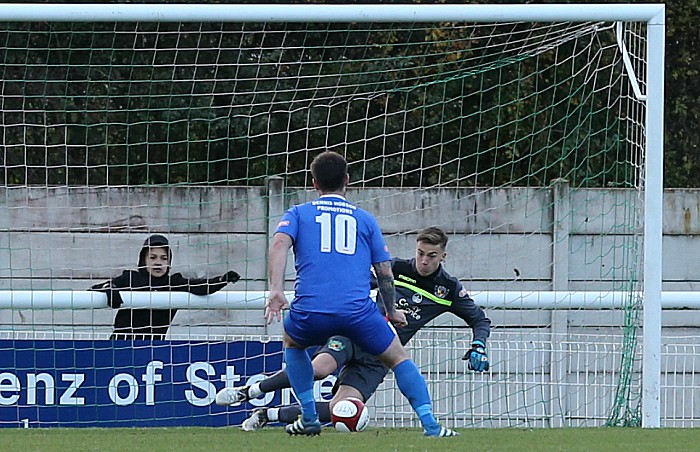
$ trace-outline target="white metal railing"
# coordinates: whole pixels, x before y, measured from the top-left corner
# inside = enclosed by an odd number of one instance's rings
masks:
[[[482,291],[470,293],[472,297],[478,305],[487,308],[520,309],[620,309],[642,301],[642,292],[606,291]],[[120,291],[124,308],[225,309],[255,309],[264,307],[268,291],[222,291],[206,296],[199,296],[184,292],[168,292]],[[94,291],[50,290],[0,290],[0,309],[36,309],[63,310],[107,308],[107,299],[104,293]],[[666,309],[700,309],[700,292],[688,291],[666,291],[661,293],[661,306]],[[287,298],[291,301],[295,293],[287,291]]]

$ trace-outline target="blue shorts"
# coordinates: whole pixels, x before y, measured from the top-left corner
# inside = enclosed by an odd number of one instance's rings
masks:
[[[339,313],[330,314],[324,313],[301,312],[292,309],[284,320],[285,333],[298,344],[305,347],[325,344],[330,337],[337,335],[345,336],[371,355],[378,355],[386,351],[396,336],[395,331],[373,303],[368,305],[368,309],[362,312],[353,314]]]

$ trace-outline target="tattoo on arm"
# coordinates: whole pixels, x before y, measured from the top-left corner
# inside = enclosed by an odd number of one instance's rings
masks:
[[[386,314],[388,315],[396,310],[395,305],[395,290],[393,274],[391,268],[391,261],[385,261],[377,264],[373,264],[377,278],[379,297],[384,305]]]

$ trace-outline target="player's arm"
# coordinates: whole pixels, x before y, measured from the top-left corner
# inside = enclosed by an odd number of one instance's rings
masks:
[[[373,266],[377,280],[377,288],[379,296],[377,298],[383,305],[385,316],[395,325],[405,327],[407,323],[405,316],[405,312],[396,310],[395,301],[396,297],[393,273],[391,266],[391,261],[386,261],[373,264]]]
[[[477,305],[462,286],[458,283],[458,287],[457,295],[453,301],[452,308],[452,312],[461,318],[472,328],[473,334],[473,338],[470,350],[469,348],[462,359],[468,361],[468,367],[472,370],[479,372],[487,371],[489,368],[489,362],[488,355],[486,351],[486,342],[490,334],[491,321],[485,314],[483,310]]]
[[[292,238],[287,234],[278,232],[274,235],[269,254],[268,277],[269,275],[269,293],[265,308],[265,317],[268,324],[274,320],[281,321],[281,310],[289,306],[284,293],[284,277],[289,250],[293,246]]]
[[[92,286],[90,290],[106,293],[108,306],[116,309],[122,306],[123,302],[118,289],[123,288],[128,289],[130,285],[131,277],[130,271],[124,270],[121,275],[105,282]]]
[[[466,290],[459,285],[458,296],[454,299],[450,311],[465,321],[472,330],[473,334],[473,340],[485,344],[490,335],[491,325],[491,321],[486,315],[482,308],[478,306],[466,292]]]
[[[210,278],[184,278],[181,274],[177,273],[172,277],[171,282],[173,286],[180,286],[189,293],[202,296],[213,294],[224,288],[227,284],[236,282],[240,279],[240,275],[234,271],[229,271],[223,275]],[[178,277],[176,280],[176,274]]]

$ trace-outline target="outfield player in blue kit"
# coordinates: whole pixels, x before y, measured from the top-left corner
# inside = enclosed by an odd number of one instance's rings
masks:
[[[448,237],[441,228],[429,227],[419,232],[416,239],[416,257],[410,260],[392,259],[392,268],[397,288],[397,308],[406,311],[408,325],[397,328],[399,339],[404,345],[425,325],[443,313],[452,313],[461,318],[471,327],[473,336],[471,346],[462,359],[468,361],[469,369],[479,372],[488,370],[489,363],[485,348],[490,332],[491,323],[481,308],[477,306],[457,279],[447,273],[442,264],[447,255],[446,250]],[[388,370],[381,362],[356,346],[347,338],[335,335],[315,355],[312,361],[315,379],[322,379],[341,368],[335,387],[333,399],[329,402],[317,402],[320,421],[329,423],[332,407],[337,401],[349,397],[355,397],[366,402],[383,380]],[[236,405],[266,393],[289,387],[287,373],[283,370],[250,386],[223,389],[217,394],[216,403],[223,405]],[[292,423],[301,412],[298,405],[277,408],[257,408],[242,424],[243,430],[252,431],[262,428],[269,422]]]
[[[405,314],[395,308],[395,289],[389,254],[376,219],[372,215],[348,202],[344,196],[349,177],[345,159],[335,152],[323,152],[314,159],[311,166],[314,187],[320,195],[319,199],[290,208],[279,223],[269,252],[269,278],[270,288],[264,315],[268,323],[282,318],[282,310],[290,306],[284,294],[284,277],[289,249],[294,247],[296,275],[295,298],[284,321],[284,355],[290,382],[301,407],[302,415],[285,429],[291,435],[319,435],[321,427],[313,395],[314,369],[305,348],[323,344],[334,335],[344,335],[370,354],[375,355],[394,372],[399,388],[416,412],[427,436],[454,436],[458,433],[439,425],[433,414],[431,401],[424,378],[406,352],[394,331],[370,297],[370,265],[376,272],[378,288],[387,318],[397,326],[407,326]]]

